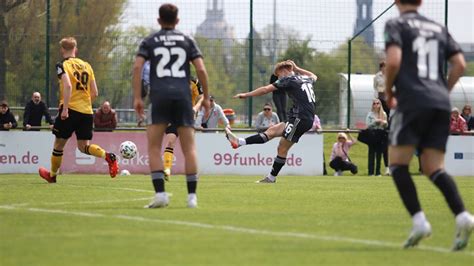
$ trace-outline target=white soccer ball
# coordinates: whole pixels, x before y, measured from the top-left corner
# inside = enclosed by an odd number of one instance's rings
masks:
[[[124,141],[124,142],[120,144],[120,148],[119,150],[122,157],[126,159],[131,159],[135,157],[137,153],[137,147],[134,142],[128,141]]]
[[[124,169],[122,171],[121,169],[120,175],[123,176],[129,176],[130,174],[130,172],[128,170]]]

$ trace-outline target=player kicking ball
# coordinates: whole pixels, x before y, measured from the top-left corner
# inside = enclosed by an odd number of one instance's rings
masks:
[[[412,218],[413,224],[412,230],[404,246],[406,248],[416,246],[422,239],[431,235],[431,226],[420,206],[415,185],[409,172],[409,164],[416,150],[421,150],[420,158],[423,172],[442,193],[455,218],[456,232],[452,249],[456,251],[464,249],[467,245],[471,234],[474,229],[474,217],[467,211],[453,178],[444,169],[444,162],[446,146],[449,134],[450,114],[451,109],[449,97],[450,92],[464,71],[466,63],[460,47],[451,36],[445,27],[421,15],[417,12],[422,0],[395,0],[401,16],[388,21],[385,27],[386,65],[386,87],[387,103],[390,108],[396,108],[392,117],[389,138],[390,143],[389,150],[390,169],[397,189],[402,201]],[[444,65],[447,59],[450,64],[447,81],[444,71]],[[391,89],[395,84],[396,92]]]
[[[229,128],[226,128],[226,136],[234,150],[243,145],[261,144],[265,143],[276,137],[281,137],[277,150],[277,155],[275,159],[270,173],[256,183],[275,183],[278,175],[280,171],[286,162],[287,154],[292,145],[298,142],[301,136],[312,128],[315,112],[315,95],[313,89],[313,83],[317,80],[317,76],[311,72],[299,67],[291,60],[276,63],[274,74],[279,78],[274,83],[258,88],[250,92],[236,94],[233,98],[245,99],[245,98],[264,95],[277,90],[285,91],[292,100],[294,104],[289,111],[289,117],[288,121],[279,123],[268,128],[265,132],[256,134],[245,138],[238,138],[233,134]]]
[[[53,129],[53,133],[56,137],[51,158],[51,167],[50,171],[43,167],[39,167],[39,175],[49,183],[56,183],[57,173],[61,165],[64,148],[69,138],[75,133],[77,138],[77,147],[83,153],[105,159],[109,167],[109,173],[112,178],[116,176],[119,169],[115,154],[107,152],[98,145],[89,143],[93,135],[93,119],[92,100],[97,97],[98,91],[93,70],[90,64],[76,57],[77,49],[77,41],[72,37],[67,37],[60,40],[60,49],[63,59],[56,67],[60,88],[60,104],[59,113],[55,121]]]

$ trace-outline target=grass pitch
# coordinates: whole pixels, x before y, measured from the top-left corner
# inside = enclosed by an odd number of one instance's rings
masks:
[[[104,175],[60,175],[57,184],[47,184],[36,175],[0,175],[0,265],[171,265],[474,265],[474,245],[473,240],[464,252],[450,252],[454,231],[454,220],[439,191],[424,177],[415,177],[423,207],[433,227],[433,236],[414,249],[404,250],[400,247],[410,231],[411,222],[389,177],[341,176],[307,177],[281,176],[276,184],[254,184],[259,177],[220,176],[202,176],[198,187],[199,209],[187,209],[184,176],[175,176],[165,185],[172,194],[170,206],[164,209],[142,209],[154,193],[148,176],[137,175],[111,179]],[[474,210],[474,178],[455,178],[468,208]]]

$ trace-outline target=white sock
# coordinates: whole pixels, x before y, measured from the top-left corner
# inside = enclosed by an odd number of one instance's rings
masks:
[[[246,142],[244,138],[238,138],[238,142],[239,146],[247,145],[246,144]]]
[[[413,214],[412,221],[413,219],[413,224],[422,224],[427,221],[426,217],[423,211],[419,211],[421,212],[417,212],[414,216]]]
[[[460,213],[455,217],[455,220],[458,221],[470,216],[469,212],[465,211],[464,211]]]
[[[267,177],[271,180],[273,181],[276,180],[276,176],[274,176],[270,174],[268,174]]]

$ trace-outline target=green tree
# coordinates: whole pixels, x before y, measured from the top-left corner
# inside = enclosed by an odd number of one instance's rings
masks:
[[[25,1],[24,8],[15,8],[6,14],[7,28],[9,33],[8,38],[8,45],[6,51],[6,59],[7,95],[14,102],[22,104],[30,97],[32,91],[37,90],[44,93],[46,91],[44,77],[46,67],[50,70],[52,93],[52,105],[56,105],[57,93],[57,81],[55,73],[54,63],[60,60],[59,53],[59,40],[65,36],[74,36],[78,41],[79,56],[92,64],[95,71],[96,78],[99,82],[107,73],[107,67],[110,62],[109,55],[116,44],[115,39],[116,28],[126,0],[73,0],[57,0],[51,1],[51,23],[50,66],[45,66],[45,26],[46,18],[45,14],[46,0]],[[100,81],[97,86],[101,87]]]
[[[1,1],[0,4],[0,100],[5,99],[5,95],[7,72],[7,57],[6,59],[7,52],[7,48],[9,44],[9,39],[11,28],[7,23],[7,18],[10,14],[15,12],[18,7],[26,2],[26,0],[12,0],[10,1]]]

